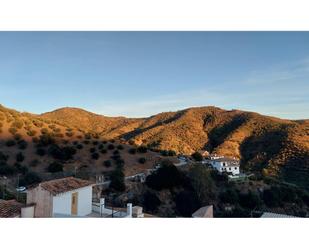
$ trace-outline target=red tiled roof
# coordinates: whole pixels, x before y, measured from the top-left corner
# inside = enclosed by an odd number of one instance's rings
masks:
[[[77,189],[92,185],[93,183],[89,181],[80,179],[78,178],[71,177],[67,177],[67,178],[58,179],[44,182],[43,181],[40,185],[41,187],[54,195],[56,195],[62,193],[71,191]]]
[[[0,200],[0,218],[10,218],[15,217],[19,215],[20,215],[21,211],[22,204],[18,202],[15,200]]]

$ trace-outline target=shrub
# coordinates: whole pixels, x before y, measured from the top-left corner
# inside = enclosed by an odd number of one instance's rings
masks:
[[[107,167],[111,167],[112,164],[110,160],[105,160],[103,163],[104,166]]]
[[[93,158],[91,159],[98,160],[100,156],[99,154],[95,152],[96,153],[93,153],[91,157]]]
[[[34,130],[29,130],[27,133],[27,135],[33,137],[31,136],[35,136],[37,132]]]
[[[142,157],[138,159],[138,162],[141,164],[145,164],[146,162],[146,158]]]
[[[124,166],[125,162],[123,159],[119,158],[115,160],[116,166],[122,168]]]
[[[6,162],[9,158],[9,156],[4,154],[4,153],[0,151],[0,162]]]
[[[37,167],[35,166],[39,165],[40,161],[36,159],[35,159],[31,161],[29,165],[31,167]]]
[[[124,149],[123,145],[118,145],[117,148],[119,150],[123,150]]]
[[[196,152],[191,155],[194,160],[197,161],[202,161],[203,160],[203,156],[198,152]]]
[[[100,150],[104,149],[104,145],[102,144],[101,143],[98,147],[99,151]]]
[[[66,161],[72,159],[73,157],[76,153],[76,149],[72,146],[68,146],[62,147],[62,148],[57,145],[53,144],[55,145],[51,145],[48,150],[49,155],[50,155],[56,159]]]
[[[136,149],[135,148],[131,148],[127,151],[131,154],[136,154]]]
[[[162,156],[176,156],[176,152],[172,150],[163,150],[160,152]]]
[[[148,149],[146,149],[148,148],[144,146],[140,146],[137,148],[137,152],[142,153],[146,153]]]
[[[16,157],[16,161],[19,162],[23,162],[25,158],[23,154],[20,152],[18,153],[17,153]]]
[[[50,135],[52,134],[45,134],[41,135],[38,142],[39,146],[46,146],[51,145],[55,143],[55,139]]]
[[[87,145],[88,144],[91,142],[87,140],[84,140],[83,143]]]
[[[37,120],[33,120],[33,124],[37,127],[39,128],[43,127],[43,123]]]
[[[39,155],[40,156],[44,156],[46,153],[45,149],[42,148],[38,148],[36,152],[38,156]]]
[[[48,132],[49,132],[47,128],[42,128],[41,130],[41,134],[48,134]]]
[[[16,145],[16,142],[13,140],[9,140],[6,142],[6,146],[10,147]]]
[[[92,144],[96,146],[97,144],[98,146],[98,141],[93,141]]]
[[[21,120],[16,120],[12,123],[12,127],[19,129],[21,129],[23,126],[23,121]]]
[[[91,139],[91,134],[90,133],[86,133],[84,136],[84,138],[88,140]]]
[[[17,171],[15,167],[10,166],[5,163],[1,163],[0,161],[0,175],[8,176],[9,175],[14,175],[16,172]]]
[[[57,162],[54,162],[49,165],[47,170],[49,170],[47,171],[51,173],[62,172],[63,170],[63,165],[61,163]]]
[[[134,140],[129,140],[129,144],[131,145],[135,145],[135,144]]]
[[[144,207],[146,211],[155,212],[161,204],[161,202],[159,198],[158,198],[156,194],[149,191],[146,191],[143,196],[143,200],[142,202]]]
[[[66,136],[68,137],[72,137],[74,134],[74,132],[66,132]]]
[[[17,133],[17,129],[13,127],[10,127],[9,130],[9,132],[13,135]]]
[[[96,148],[90,148],[89,152],[90,150],[90,153],[95,153],[96,152]]]
[[[18,142],[18,148],[22,150],[26,149],[28,145],[28,143],[24,140],[22,140]]]
[[[19,134],[17,132],[14,136],[14,138],[17,142],[18,141],[23,137]]]
[[[106,154],[107,152],[107,150],[105,149],[103,149],[99,151],[103,154]]]
[[[38,144],[39,142],[39,138],[35,137],[32,138],[33,143],[34,143]]]
[[[108,150],[114,150],[115,146],[113,144],[109,144],[107,147]]]
[[[78,144],[77,143],[76,148],[80,150],[83,149],[83,145],[82,144]]]
[[[120,154],[118,150],[114,150],[113,153],[115,155],[119,155]]]

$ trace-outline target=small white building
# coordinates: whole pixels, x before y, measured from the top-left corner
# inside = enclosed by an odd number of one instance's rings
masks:
[[[69,216],[82,217],[88,215],[92,212],[92,189],[93,183],[89,181],[84,180],[72,177],[65,178],[59,179],[43,182],[37,186],[27,191],[27,204],[35,204],[34,215],[36,217],[60,217]]]
[[[218,172],[223,173],[225,172],[233,175],[239,175],[240,173],[240,169],[239,160],[232,158],[222,157],[217,158],[212,160],[207,161],[213,166],[211,167],[215,168]]]

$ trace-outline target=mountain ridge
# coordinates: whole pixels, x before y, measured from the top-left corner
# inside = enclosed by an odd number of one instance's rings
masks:
[[[256,171],[269,175],[280,176],[291,182],[297,182],[300,177],[309,188],[309,120],[294,120],[282,119],[253,112],[232,109],[228,110],[212,106],[205,107],[194,107],[172,112],[164,112],[144,118],[109,117],[97,114],[78,108],[62,108],[38,115],[26,114],[42,120],[55,122],[61,124],[65,127],[73,128],[82,133],[91,133],[106,139],[116,139],[126,143],[146,146],[155,151],[172,150],[179,154],[185,154],[189,155],[196,151],[203,150],[223,155],[236,157],[240,159],[244,169]]]

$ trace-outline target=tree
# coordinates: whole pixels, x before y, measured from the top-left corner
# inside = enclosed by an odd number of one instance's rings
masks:
[[[190,169],[189,173],[189,177],[191,181],[191,184],[194,190],[199,201],[202,205],[207,204],[208,204],[211,199],[214,198],[214,192],[215,185],[213,180],[211,176],[210,170],[209,170],[205,167],[203,165],[197,164],[198,165],[194,165],[192,169]]]
[[[115,146],[113,144],[109,144],[107,147],[108,150],[114,150]]]
[[[99,154],[95,152],[96,153],[93,153],[91,157],[93,158],[91,159],[98,160],[100,156]]]
[[[6,162],[8,160],[9,156],[0,151],[0,162]]]
[[[131,154],[136,154],[136,149],[135,148],[131,148],[127,151]]]
[[[240,194],[239,197],[239,203],[242,207],[250,209],[253,209],[259,206],[261,202],[259,196],[253,192],[251,191],[249,191],[248,194]]]
[[[103,163],[104,166],[107,167],[111,167],[112,164],[110,160],[105,160]]]
[[[17,144],[16,143],[14,140],[9,140],[6,142],[6,146],[11,147]]]
[[[111,174],[110,177],[110,188],[111,188],[117,191],[121,192],[125,191],[124,175],[123,170],[117,167]]]
[[[238,193],[233,189],[229,189],[221,193],[219,197],[222,202],[225,203],[234,204],[238,203]]]
[[[118,145],[117,148],[119,150],[123,150],[124,149],[123,145]]]
[[[147,147],[143,146],[139,146],[137,149],[137,152],[140,153],[146,153],[148,151]]]
[[[41,179],[37,173],[33,172],[29,172],[24,176],[24,180],[27,186],[30,185],[37,183],[40,183],[41,181]]]
[[[202,161],[203,160],[203,156],[198,152],[196,152],[191,155],[194,160],[197,161]]]
[[[179,193],[178,193],[175,198],[176,208],[178,214],[184,217],[192,217],[192,215],[200,206],[199,200],[198,199],[195,193],[190,191],[183,191]]]
[[[10,175],[14,175],[16,173],[17,169],[14,167],[8,165],[4,162],[0,162],[0,175],[4,175],[5,176]]]
[[[39,155],[40,156],[44,156],[46,153],[45,149],[42,148],[38,148],[36,152],[38,156]]]
[[[265,203],[268,207],[276,207],[280,206],[280,191],[278,187],[274,187],[274,186],[269,189],[265,189],[263,193],[263,199]]]
[[[61,163],[57,162],[55,162],[51,163],[48,167],[48,172],[53,173],[58,172],[62,172],[63,170],[63,165]]]
[[[146,178],[146,185],[151,188],[157,190],[167,189],[175,187],[181,185],[183,182],[183,176],[181,172],[176,168],[172,162],[168,160],[165,160],[161,162],[161,167]]]
[[[23,162],[25,158],[22,152],[18,152],[20,153],[17,153],[16,157],[16,161],[19,162]]]
[[[157,211],[157,210],[161,203],[160,199],[158,198],[156,194],[149,191],[146,191],[143,196],[143,200],[142,202],[144,207],[146,211],[154,212]]]
[[[142,157],[138,159],[138,162],[141,164],[145,164],[146,162],[146,158]]]
[[[18,143],[18,148],[22,150],[25,150],[27,148],[28,144],[25,140],[20,140]]]

